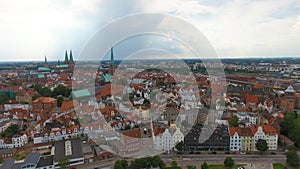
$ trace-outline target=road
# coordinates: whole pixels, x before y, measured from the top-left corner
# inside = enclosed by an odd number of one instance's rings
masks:
[[[246,169],[271,169],[272,163],[285,163],[286,159],[285,155],[244,155],[210,154],[193,154],[191,155],[161,155],[159,156],[163,159],[167,166],[171,164],[172,161],[177,161],[178,165],[183,167],[184,168],[188,165],[194,164],[197,168],[200,168],[201,164],[205,161],[209,164],[223,164],[225,158],[228,156],[232,157],[236,164],[237,163],[247,164]],[[112,168],[113,168],[114,162],[121,158],[113,158],[86,164],[84,165],[78,166],[75,168],[82,169],[93,169],[97,165],[99,169]],[[129,163],[129,164],[132,159],[128,159]]]

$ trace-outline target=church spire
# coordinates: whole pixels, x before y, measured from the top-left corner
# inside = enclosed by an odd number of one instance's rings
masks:
[[[72,54],[72,50],[70,50],[70,62],[73,63],[74,62]]]
[[[113,51],[113,47],[111,47],[111,52],[110,65],[113,66],[114,66],[114,58]]]
[[[45,54],[45,62],[43,63],[47,64],[47,58]]]
[[[68,64],[69,60],[68,62],[68,54],[66,49],[65,54],[65,59],[64,63],[67,64]]]

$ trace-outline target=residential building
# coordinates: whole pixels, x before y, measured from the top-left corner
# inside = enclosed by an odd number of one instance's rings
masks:
[[[278,135],[275,128],[274,128],[269,125],[265,124],[265,125],[257,127],[251,127],[252,130],[254,134],[254,145],[256,144],[259,139],[262,139],[267,141],[268,146],[268,150],[277,150],[278,136]],[[254,150],[257,151],[257,150],[256,146],[254,146]]]
[[[26,134],[22,134],[24,135],[14,135],[12,138],[12,143],[14,147],[21,147],[28,143],[28,138]]]
[[[82,150],[82,141],[78,138],[72,138],[74,139],[64,140],[60,140],[55,142],[54,151],[54,166],[55,168],[59,168],[59,164],[58,166],[59,161],[65,157],[69,160],[70,164],[70,167],[82,164],[84,164],[84,158]]]
[[[37,112],[41,110],[43,110],[49,112],[54,108],[57,107],[57,99],[52,98],[48,97],[41,97],[37,99],[32,102],[32,108],[33,112]]]
[[[172,147],[175,147],[177,143],[182,142],[180,141],[184,141],[184,135],[181,131],[179,127],[176,127],[175,130],[176,131],[172,133]]]
[[[169,133],[169,129],[164,129],[166,130],[162,133],[161,133],[154,137],[154,139],[155,149],[158,150],[168,151],[172,149],[173,147],[172,140],[172,136],[170,132]]]
[[[242,144],[241,132],[240,128],[236,127],[229,127],[230,141],[230,151],[241,151],[241,145],[242,147],[241,143]]]
[[[248,151],[254,151],[254,135],[250,127],[243,127],[245,128],[240,128],[241,136],[241,140],[242,142],[241,147],[241,151],[247,152]]]

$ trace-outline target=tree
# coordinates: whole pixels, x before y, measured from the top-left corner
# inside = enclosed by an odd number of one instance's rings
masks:
[[[165,167],[165,163],[163,162],[159,156],[154,156],[152,159],[152,166],[154,167],[158,167],[159,165],[160,168],[164,168]]]
[[[65,97],[69,97],[69,96],[71,92],[72,91],[64,86],[65,85],[60,84],[58,85],[53,89],[52,96],[55,97],[60,96],[60,95]]]
[[[45,97],[49,97],[53,94],[52,93],[51,89],[47,88],[48,87],[43,87],[40,92],[41,95]]]
[[[264,152],[268,150],[268,148],[267,141],[263,139],[259,139],[256,144],[257,151],[258,149],[259,151]]]
[[[201,165],[201,169],[209,169],[209,168],[206,162],[205,162]]]
[[[61,106],[64,100],[64,98],[60,96],[58,97],[57,98],[57,103],[58,107],[62,107]]]
[[[294,150],[289,150],[286,155],[286,160],[287,164],[293,167],[299,167],[299,157],[296,151]]]
[[[20,131],[19,126],[16,124],[14,124],[10,126],[1,134],[3,137],[10,137],[14,135],[19,133]]]
[[[293,141],[294,141],[296,146],[299,147],[300,147],[300,133],[299,135],[300,128],[300,124],[295,121],[291,123],[293,124],[293,126],[292,130],[291,128],[288,134],[288,137]]]
[[[239,125],[239,120],[237,116],[233,116],[231,120],[229,121],[229,125],[232,127],[238,127]]]
[[[287,113],[284,117],[283,121],[280,124],[281,129],[281,133],[286,136],[289,136],[289,133],[292,129],[293,131],[293,125],[292,121],[293,122],[295,118],[293,113]]]
[[[39,84],[37,84],[33,86],[34,90],[38,92],[39,94],[41,92],[42,86]]]
[[[68,168],[70,164],[70,162],[68,158],[66,157],[64,157],[58,161],[58,166],[61,168]]]
[[[32,97],[32,101],[33,101],[40,97],[40,94],[34,94]]]
[[[117,160],[114,165],[114,168],[112,169],[127,169],[128,168],[128,164],[127,160],[121,159],[123,160]]]
[[[184,147],[184,143],[185,142],[182,141],[178,142],[175,146],[175,148],[179,151],[183,151]]]
[[[171,163],[171,167],[174,168],[178,167],[177,166],[177,162],[176,161],[172,161]]]
[[[234,163],[234,160],[230,157],[226,157],[224,161],[224,166],[227,167],[233,167]]]
[[[0,104],[4,104],[8,103],[9,99],[9,97],[5,94],[0,94]]]

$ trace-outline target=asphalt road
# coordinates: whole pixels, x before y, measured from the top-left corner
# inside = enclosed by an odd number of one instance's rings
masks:
[[[172,161],[177,161],[178,165],[183,167],[184,168],[186,167],[185,166],[193,164],[194,165],[198,168],[200,168],[201,164],[205,161],[209,164],[223,164],[225,158],[228,156],[232,157],[234,159],[235,163],[240,163],[247,164],[246,169],[272,169],[272,164],[275,163],[285,163],[286,159],[287,158],[283,155],[240,155],[214,154],[194,154],[190,155],[181,155],[183,156],[175,155],[163,155],[159,156],[165,161],[166,165],[170,165]],[[81,169],[94,169],[95,166],[98,166],[99,169],[106,169],[113,168],[114,163],[117,159],[121,159],[119,158],[111,158],[113,159],[108,159],[91,163],[85,164],[80,166],[76,166],[76,168]],[[129,161],[129,165],[132,159],[127,159]]]

